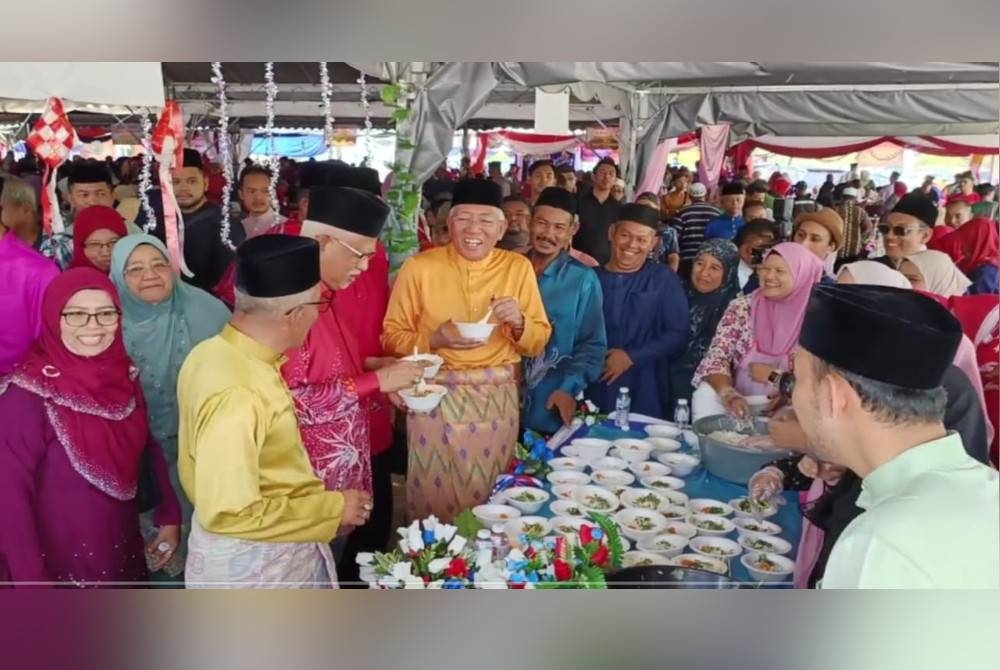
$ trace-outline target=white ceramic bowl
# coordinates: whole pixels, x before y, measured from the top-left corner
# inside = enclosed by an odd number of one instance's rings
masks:
[[[546,475],[546,480],[555,485],[563,484],[584,485],[590,483],[590,476],[581,472],[570,470],[563,470],[559,471],[552,471]]]
[[[672,506],[680,506],[686,508],[689,498],[686,494],[680,491],[669,489],[659,489],[655,491],[668,500]]]
[[[693,499],[688,502],[688,507],[692,513],[727,517],[733,514],[733,508],[729,505],[718,500],[698,498],[699,499]]]
[[[612,456],[604,456],[588,463],[592,470],[624,470],[628,468],[628,462],[620,458]]]
[[[592,511],[604,514],[611,514],[621,506],[618,498],[615,494],[603,487],[591,485],[578,487],[573,493],[573,501],[586,511]]]
[[[554,495],[561,500],[571,500],[573,491],[578,488],[579,484],[556,484],[551,487]]]
[[[594,484],[607,488],[618,487],[629,487],[635,480],[635,475],[629,472],[621,470],[597,470],[591,473],[591,479]]]
[[[676,439],[682,434],[682,429],[673,424],[668,423],[666,424],[652,424],[646,425],[644,430],[649,437],[658,437]]]
[[[666,507],[658,510],[666,519],[674,521],[678,520],[682,521],[687,519],[691,512],[686,506],[678,505],[669,505]]]
[[[629,464],[628,469],[638,477],[668,476],[672,473],[671,468],[664,464],[652,461],[642,461]]]
[[[552,529],[551,522],[549,519],[539,516],[524,516],[510,521],[505,524],[505,530],[511,540],[520,545],[520,535],[527,534],[529,540],[534,539],[540,539],[550,533]]]
[[[712,515],[698,514],[691,514],[686,520],[698,530],[699,535],[716,536],[724,536],[729,534],[735,530],[735,526],[732,521],[725,517]]]
[[[514,486],[504,491],[504,503],[511,506],[515,507],[525,514],[537,514],[546,503],[551,499],[551,495],[548,491],[538,488],[522,486]]]
[[[550,520],[553,533],[565,535],[576,535],[581,527],[585,524],[592,525],[587,519],[579,517],[558,516]]]
[[[762,520],[757,520],[745,517],[736,517],[733,521],[736,526],[739,533],[744,534],[750,533],[774,536],[780,534],[782,530],[780,526],[770,521]]]
[[[646,538],[637,543],[637,548],[640,550],[661,555],[667,558],[676,556],[683,552],[688,545],[688,538],[682,536],[669,533],[662,533],[653,537]]]
[[[732,506],[737,517],[765,519],[774,516],[778,511],[776,506],[769,502],[754,502],[744,497],[733,499],[728,503]]]
[[[661,493],[649,489],[631,488],[622,493],[620,497],[622,504],[627,507],[646,509],[661,512],[670,506],[670,501]]]
[[[662,554],[645,551],[628,551],[623,555],[622,562],[622,567],[627,568],[643,566],[664,566],[668,565],[668,558]]]
[[[653,447],[650,443],[644,440],[627,438],[623,439],[615,440],[613,444],[616,453],[612,453],[630,463],[640,461],[644,461],[648,459]]]
[[[484,504],[473,507],[472,511],[474,516],[479,520],[481,524],[489,528],[496,524],[505,524],[510,521],[521,517],[521,511],[508,505],[500,504]]]
[[[761,552],[769,554],[787,555],[792,549],[791,543],[779,537],[755,533],[747,533],[739,536],[738,541],[741,546],[749,552]]]
[[[627,508],[618,512],[614,518],[625,536],[637,541],[663,533],[669,521],[659,513],[649,510],[637,508]]]
[[[401,360],[421,363],[425,364],[423,375],[425,379],[433,379],[438,373],[444,362],[443,358],[437,355],[431,354],[417,354],[404,357]]]
[[[670,490],[681,490],[684,486],[684,481],[678,478],[670,476],[659,476],[655,477],[649,477],[643,478],[639,481],[644,487],[659,491]]]
[[[668,525],[666,529],[667,533],[681,536],[687,539],[691,539],[697,535],[697,529],[688,523],[681,521],[668,520]]]
[[[584,460],[576,457],[557,457],[549,459],[548,463],[552,470],[561,471],[583,471],[587,464]]]
[[[775,554],[765,554],[758,552],[743,554],[740,560],[754,579],[763,582],[776,582],[785,580],[794,573],[794,562],[786,557]],[[764,569],[759,563],[763,559],[772,564],[768,569]]]
[[[587,515],[587,511],[572,500],[560,499],[550,503],[549,508],[554,516],[578,517],[582,518]]]
[[[434,384],[426,384],[425,389],[426,395],[420,396],[415,395],[416,389],[412,387],[408,389],[400,390],[399,394],[408,408],[415,413],[428,413],[434,410],[440,403],[443,398],[447,393],[447,388],[443,386]]]
[[[567,445],[562,446],[559,450],[560,455],[568,457],[579,458],[579,455],[576,450],[572,445],[567,444]]]
[[[673,438],[657,437],[650,437],[645,440],[653,447],[652,452],[654,457],[660,454],[673,452],[679,450],[682,446],[681,442]]]
[[[696,569],[719,574],[724,575],[728,574],[729,568],[727,563],[712,557],[695,554],[682,554],[668,560],[670,565],[692,569]]]
[[[490,336],[495,328],[495,324],[491,323],[463,322],[455,322],[460,334],[463,338],[485,342]]]
[[[698,554],[722,560],[727,561],[739,555],[744,551],[741,545],[736,542],[723,537],[701,536],[690,540],[689,545],[692,550]]]
[[[575,450],[578,457],[588,461],[592,461],[605,456],[612,445],[612,441],[594,438],[582,438],[573,440],[570,444]]]
[[[700,459],[692,454],[682,453],[672,453],[666,452],[660,454],[656,457],[659,462],[671,468],[673,475],[680,477],[688,476],[692,472],[700,465]]]

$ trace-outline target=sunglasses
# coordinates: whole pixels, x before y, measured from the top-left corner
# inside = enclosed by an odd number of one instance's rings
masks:
[[[919,228],[911,228],[904,226],[893,226],[883,224],[876,226],[879,232],[884,235],[891,233],[897,237],[905,237],[912,233],[918,232]]]

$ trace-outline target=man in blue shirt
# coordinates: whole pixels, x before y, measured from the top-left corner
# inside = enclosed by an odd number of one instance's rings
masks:
[[[720,202],[723,211],[721,215],[709,223],[705,235],[706,239],[720,238],[733,240],[745,222],[742,216],[742,211],[745,199],[745,193],[743,185],[739,182],[731,182],[722,187]]]
[[[546,313],[553,327],[552,335],[542,355],[525,361],[525,427],[543,433],[552,433],[571,422],[575,411],[577,395],[598,378],[603,369],[607,347],[601,287],[594,271],[570,257],[566,250],[578,227],[575,195],[558,186],[544,189],[536,201],[530,226],[531,250],[526,254],[535,269]]]

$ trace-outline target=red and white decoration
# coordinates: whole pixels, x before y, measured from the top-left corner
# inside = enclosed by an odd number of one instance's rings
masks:
[[[64,226],[58,204],[55,175],[59,166],[68,159],[73,148],[77,142],[77,135],[66,113],[61,98],[51,96],[48,100],[45,110],[34,126],[26,141],[27,145],[45,165],[45,170],[41,195],[44,230],[48,233],[63,233]]]
[[[183,255],[183,225],[181,212],[173,189],[170,170],[183,165],[183,156],[185,132],[182,112],[179,104],[175,101],[167,101],[152,135],[152,150],[159,166],[159,178],[163,197],[164,225],[167,247],[174,265],[186,276],[190,277],[194,274],[187,268]]]
[[[742,144],[780,155],[803,158],[831,158],[866,150],[886,142],[923,153],[946,156],[990,155],[999,153],[1000,147],[997,135],[937,136],[879,136],[857,137],[784,137],[764,135],[745,140]],[[730,147],[731,151],[740,144],[736,144]]]

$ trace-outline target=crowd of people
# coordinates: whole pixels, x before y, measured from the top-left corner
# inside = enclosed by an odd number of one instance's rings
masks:
[[[766,500],[785,490],[800,490],[807,524],[798,558],[800,586],[998,586],[997,461],[1000,349],[998,226],[992,188],[977,187],[964,175],[941,193],[926,184],[911,193],[897,179],[879,189],[862,172],[816,192],[775,172],[767,182],[742,170],[711,189],[685,169],[671,169],[661,193],[641,193],[630,203],[616,163],[605,157],[588,174],[544,159],[529,165],[524,183],[492,163],[486,175],[438,173],[425,185],[419,251],[392,277],[383,236],[391,215],[377,171],[336,162],[280,162],[278,206],[270,198],[271,170],[248,162],[240,172],[234,204],[219,201],[218,168],[188,148],[171,181],[183,218],[183,256],[192,276],[181,274],[166,248],[160,187],[148,191],[155,221],[137,203],[137,161],[73,161],[60,178],[68,226],[56,235],[42,229],[31,160],[8,167],[0,197],[0,310],[8,325],[0,334],[0,492],[0,582],[79,585],[159,582],[196,587],[348,585],[357,581],[356,554],[386,548],[392,529],[392,471],[406,472],[406,517],[450,520],[487,499],[524,429],[549,435],[570,424],[583,396],[608,413],[627,388],[633,413],[670,420],[680,399],[690,402],[694,419],[724,413],[746,419],[752,395],[772,398],[769,445],[801,454],[769,465],[750,481],[751,495]],[[400,395],[423,377],[424,367],[408,356],[423,353],[444,359],[435,381],[449,392],[432,413],[408,413]],[[487,339],[467,337],[461,323],[494,323]],[[925,540],[938,534],[955,539],[960,559]],[[224,230],[222,207],[233,207],[233,225]]]

